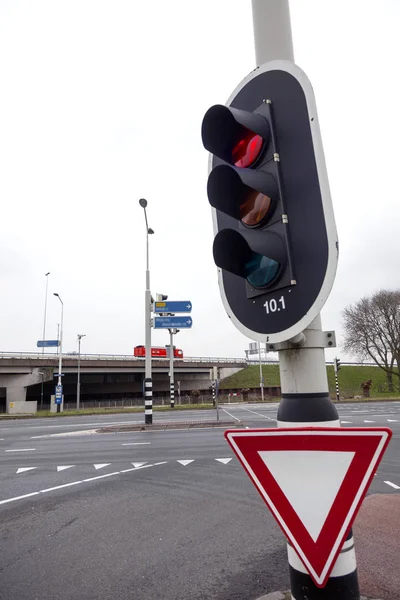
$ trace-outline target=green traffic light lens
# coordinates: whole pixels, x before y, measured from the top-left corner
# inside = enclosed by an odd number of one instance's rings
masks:
[[[279,272],[280,264],[276,261],[265,256],[254,253],[250,261],[246,263],[245,270],[247,281],[253,286],[257,288],[265,287],[272,283],[276,278]]]
[[[240,216],[242,223],[250,227],[254,227],[260,225],[267,215],[271,208],[272,200],[270,197],[254,190],[247,197],[244,203],[240,205]]]

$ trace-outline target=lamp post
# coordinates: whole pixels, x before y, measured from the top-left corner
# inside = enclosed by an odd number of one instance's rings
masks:
[[[144,210],[146,230],[146,277],[145,300],[145,424],[152,424],[152,377],[151,354],[151,314],[152,304],[150,286],[149,253],[149,235],[154,234],[154,230],[150,228],[149,229],[146,210],[147,204],[147,200],[143,198],[138,201],[140,205]]]
[[[61,303],[61,312],[60,333],[59,340],[60,344],[59,349],[59,363],[58,382],[58,386],[61,386],[61,391],[62,389],[61,377],[62,369],[62,353],[63,331],[63,302],[61,298],[58,293],[53,293],[54,296],[58,297],[58,298]],[[61,412],[60,409],[60,403],[57,403],[57,413]],[[61,401],[62,403],[63,394],[63,390],[61,393]]]
[[[80,408],[80,355],[81,343],[81,339],[87,335],[85,334],[78,334],[78,366],[77,387],[77,410],[81,409]]]
[[[44,308],[44,316],[43,331],[43,335],[42,340],[44,341],[45,339],[46,325],[47,303],[48,283],[48,277],[50,273],[51,272],[47,272],[45,275],[46,279],[45,301]],[[44,354],[44,345],[42,348],[42,354]]]
[[[260,377],[261,398],[262,402],[264,401],[264,383],[262,367],[261,354],[261,344],[262,343],[258,342],[259,361]]]

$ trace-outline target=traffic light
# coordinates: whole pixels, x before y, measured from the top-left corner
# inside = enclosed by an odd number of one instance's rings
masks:
[[[340,365],[340,359],[336,358],[334,360],[334,371],[337,373],[340,369],[341,368]]]
[[[202,125],[202,144],[211,154],[207,193],[212,208],[215,236],[213,248],[214,260],[219,269],[220,290],[225,308],[239,330],[250,338],[270,343],[287,340],[301,332],[317,316],[326,300],[333,283],[337,264],[337,238],[312,88],[305,74],[291,62],[273,61],[255,70],[238,86],[226,105],[213,105],[205,114]]]

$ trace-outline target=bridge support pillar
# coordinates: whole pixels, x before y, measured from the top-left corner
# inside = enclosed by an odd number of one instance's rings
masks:
[[[37,401],[26,401],[27,386],[34,385],[53,378],[52,369],[44,369],[34,368],[31,373],[23,374],[8,374],[0,375],[0,387],[6,387],[6,414],[35,414],[37,411]]]

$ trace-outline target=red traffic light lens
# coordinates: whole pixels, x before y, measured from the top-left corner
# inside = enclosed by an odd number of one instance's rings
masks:
[[[253,227],[260,225],[268,213],[271,207],[272,199],[268,196],[254,190],[251,194],[248,195],[244,203],[240,205],[240,216],[242,223],[248,226]]]
[[[237,142],[232,151],[232,159],[235,166],[243,168],[250,167],[260,155],[263,145],[263,138],[257,134],[249,130],[245,130],[244,137]]]

